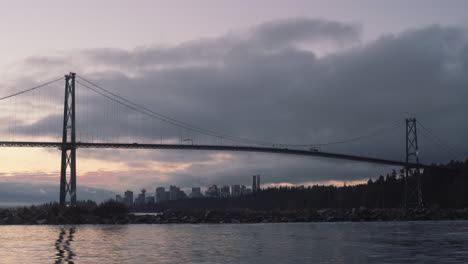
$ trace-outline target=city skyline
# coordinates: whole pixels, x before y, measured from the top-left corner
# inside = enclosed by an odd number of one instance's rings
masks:
[[[140,193],[136,193],[131,190],[126,190],[124,194],[116,194],[115,199],[117,201],[125,204],[130,207],[134,205],[139,206],[137,205],[156,203],[173,200],[178,200],[188,198],[217,197],[221,198],[232,197],[237,197],[243,195],[251,194],[253,192],[260,191],[261,189],[260,175],[252,175],[253,182],[250,188],[242,184],[218,185],[214,184],[207,186],[194,186],[190,188],[183,188],[189,191],[191,188],[191,192],[187,195],[185,191],[174,185],[169,185],[169,189],[164,186],[158,186],[154,188],[154,196],[150,188],[150,192],[145,188],[140,188]],[[137,194],[136,198],[134,198],[135,194]]]

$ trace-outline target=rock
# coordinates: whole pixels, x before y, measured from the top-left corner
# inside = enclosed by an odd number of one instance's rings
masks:
[[[46,223],[47,221],[47,219],[39,219],[41,220],[37,220],[36,223],[37,224],[41,225]]]
[[[366,213],[368,211],[366,207],[362,206],[360,208],[359,206],[358,213]]]
[[[204,216],[204,219],[207,220],[211,215],[211,211],[208,210],[208,212],[207,210]]]
[[[9,224],[16,225],[24,224],[23,223],[23,218],[22,220],[19,216],[15,215],[9,219]]]

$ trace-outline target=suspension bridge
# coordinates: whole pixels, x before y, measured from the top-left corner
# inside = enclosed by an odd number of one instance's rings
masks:
[[[288,144],[264,141],[240,137],[196,126],[159,113],[132,101],[89,80],[74,73],[70,73],[62,77],[26,90],[18,91],[0,98],[0,107],[3,132],[2,137],[8,140],[0,140],[0,147],[22,147],[57,148],[61,151],[60,176],[60,204],[76,204],[77,198],[76,188],[77,168],[76,150],[81,148],[114,149],[160,149],[222,151],[271,153],[345,160],[381,164],[406,168],[406,178],[410,172],[419,175],[419,169],[429,166],[419,162],[418,141],[416,127],[417,122],[415,118],[406,119],[406,160],[385,159],[369,156],[347,154],[325,151],[321,147],[329,145],[345,143],[365,138],[365,136],[340,141],[317,144]],[[408,199],[412,196],[417,203],[423,203],[419,181],[409,192]],[[178,140],[166,129],[161,128],[161,124],[181,129],[187,133]],[[64,89],[61,94],[55,90],[48,90],[44,88],[55,84],[64,80]],[[210,143],[203,143],[204,136],[212,139]],[[50,135],[51,130],[61,132],[54,137]],[[21,102],[25,102],[30,109],[24,109]],[[96,97],[103,98],[105,103],[96,101]],[[96,106],[104,106],[105,110],[96,110]],[[154,136],[158,134],[162,135],[159,139]],[[84,89],[75,89],[79,85]],[[104,131],[100,131],[97,127],[102,127]],[[24,137],[18,141],[18,135]],[[103,118],[95,118],[101,114]],[[27,136],[31,140],[23,140]],[[56,114],[60,110],[63,114]],[[140,121],[137,126],[135,120]],[[213,144],[213,139],[218,142]],[[188,137],[188,131],[192,136]]]

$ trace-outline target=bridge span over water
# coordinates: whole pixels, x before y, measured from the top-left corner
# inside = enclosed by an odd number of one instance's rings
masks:
[[[310,151],[304,150],[284,148],[247,146],[221,145],[200,145],[178,144],[142,144],[134,143],[130,144],[114,143],[87,143],[77,142],[75,145],[76,149],[83,148],[112,149],[148,149],[171,150],[195,150],[218,151],[243,152],[253,152],[268,153],[288,155],[294,155],[312,157],[326,158],[370,163],[404,167],[408,166],[413,167],[426,167],[428,166],[423,164],[409,163],[403,161],[384,159],[362,156],[344,154],[311,150]],[[0,143],[0,147],[30,147],[49,148],[68,149],[74,147],[70,144],[63,144],[60,142],[8,142],[4,141]]]
[[[405,192],[417,194],[409,197],[417,197],[417,203],[422,204],[419,175],[419,168],[424,168],[429,166],[419,163],[418,143],[415,118],[406,119],[406,157],[404,161],[365,156],[322,151],[314,146],[348,143],[352,141],[365,139],[366,135],[359,137],[342,141],[331,142],[320,144],[306,144],[300,145],[282,144],[243,138],[203,128],[181,121],[159,113],[116,94],[74,73],[70,73],[61,78],[9,95],[0,98],[1,103],[10,100],[13,104],[14,114],[14,128],[9,130],[16,134],[17,97],[24,94],[32,94],[32,101],[40,101],[47,97],[38,92],[41,88],[65,79],[64,101],[59,93],[55,91],[49,94],[58,94],[59,103],[54,105],[60,107],[59,111],[63,113],[63,123],[60,117],[60,135],[55,142],[49,142],[38,139],[34,141],[37,135],[32,133],[31,141],[15,140],[6,140],[0,139],[0,147],[58,148],[61,152],[60,195],[60,204],[67,204],[67,195],[71,204],[76,204],[76,150],[92,148],[101,149],[139,149],[178,150],[224,151],[233,152],[250,152],[267,153],[353,161],[379,164],[402,167],[406,169],[406,177],[411,173],[416,173],[418,179],[416,188],[406,188]],[[199,135],[221,140],[221,143],[200,144],[189,138],[180,141],[190,141],[192,144],[164,144],[161,137],[161,144],[131,143],[112,143],[120,140],[109,140],[110,143],[89,143],[96,141],[91,138],[83,140],[77,139],[76,124],[76,83],[83,87],[83,91],[89,91],[94,96],[101,98],[113,106],[117,106],[149,119],[156,120],[165,124],[195,133]],[[86,98],[79,102],[84,103],[83,109],[90,112],[90,116],[101,112],[92,107],[100,104],[88,103],[90,96],[83,96]],[[122,117],[111,108],[103,110],[106,120],[116,120]],[[35,116],[37,108],[30,111],[21,110],[17,115]],[[118,127],[126,129],[130,128],[135,129],[127,120],[122,121]],[[230,144],[222,144],[222,140],[228,140]],[[78,122],[85,127],[88,122]],[[148,142],[160,142],[153,138]],[[104,131],[99,134],[109,133],[109,129]],[[99,125],[105,128],[105,123]],[[136,130],[136,134],[142,131]],[[39,94],[36,99],[36,92]],[[139,139],[132,142],[139,142]]]

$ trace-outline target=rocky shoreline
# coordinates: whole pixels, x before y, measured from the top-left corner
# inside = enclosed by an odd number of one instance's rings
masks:
[[[212,224],[235,223],[269,223],[292,222],[312,222],[373,221],[413,221],[436,220],[468,220],[468,209],[431,209],[425,208],[403,209],[370,209],[362,207],[351,209],[327,209],[284,211],[263,211],[241,210],[171,210],[158,214],[137,215],[129,213],[123,214],[94,215],[75,211],[69,209],[50,211],[38,208],[33,210],[28,208],[10,209],[0,209],[0,225],[34,225],[95,224],[201,224],[205,223]]]

